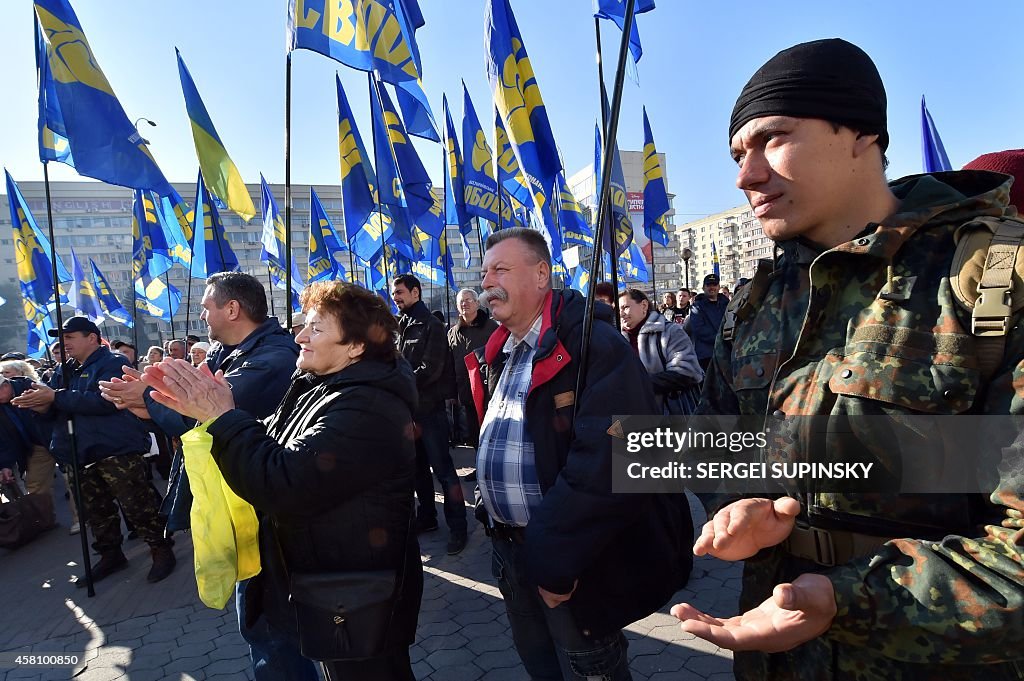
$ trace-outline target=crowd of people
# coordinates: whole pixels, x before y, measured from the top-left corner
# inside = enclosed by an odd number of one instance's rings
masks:
[[[0,389],[0,482],[12,483],[23,471],[29,493],[51,494],[55,462],[81,481],[83,509],[99,555],[94,581],[123,569],[121,514],[153,551],[149,581],[161,581],[175,568],[172,532],[188,529],[189,483],[178,438],[199,425],[213,436],[212,455],[229,486],[258,511],[262,572],[237,586],[238,621],[258,679],[317,679],[317,662],[327,679],[413,679],[408,647],[414,642],[423,581],[417,534],[439,530],[435,495],[439,489],[450,555],[467,547],[470,509],[491,543],[493,575],[505,603],[512,640],[531,679],[630,679],[624,626],[662,608],[689,579],[694,554],[745,562],[739,613],[706,613],[685,602],[671,609],[685,630],[734,652],[737,679],[1012,679],[1024,670],[1024,481],[1019,470],[1002,470],[989,495],[875,495],[826,493],[802,486],[771,497],[701,497],[710,520],[694,529],[686,494],[617,493],[611,487],[613,416],[699,414],[789,418],[875,415],[1021,414],[1024,338],[1011,294],[1021,274],[1024,223],[1014,220],[1021,192],[1002,171],[1021,169],[1021,151],[981,158],[972,170],[887,181],[885,91],[871,58],[853,44],[837,39],[800,44],[773,57],[754,74],[737,100],[728,131],[738,182],[776,250],[730,297],[714,273],[703,278],[701,293],[665,292],[659,305],[643,290],[596,284],[593,319],[582,293],[552,287],[551,254],[541,232],[518,228],[495,231],[487,240],[481,287],[457,292],[458,318],[447,328],[426,306],[420,281],[408,273],[391,282],[397,318],[382,298],[355,285],[321,281],[302,292],[303,322],[293,335],[268,314],[263,284],[242,272],[211,275],[201,301],[211,343],[190,338],[152,347],[138,363],[132,343],[107,345],[93,322],[73,316],[60,331],[68,359],[47,375],[23,357],[4,356]],[[980,217],[1002,222],[992,246],[1018,263],[1017,271],[992,280],[988,268],[1000,258],[955,258],[961,226]],[[999,349],[981,357],[977,332],[985,290],[1001,295]],[[967,261],[978,263],[971,306],[956,307],[949,281]],[[475,478],[460,481],[450,452],[453,442],[476,448]],[[164,451],[169,486],[162,500],[153,488],[147,455]],[[73,420],[79,468],[69,467]],[[476,487],[468,505],[463,482]]]

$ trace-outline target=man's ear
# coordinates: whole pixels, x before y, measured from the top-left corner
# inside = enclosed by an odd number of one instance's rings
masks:
[[[869,149],[876,143],[879,138],[879,134],[874,134],[858,133],[858,134],[854,142],[854,156],[859,157],[868,152]]]

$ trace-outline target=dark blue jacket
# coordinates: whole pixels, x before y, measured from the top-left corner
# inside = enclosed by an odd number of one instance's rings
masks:
[[[633,349],[612,325],[599,321],[593,324],[586,383],[580,399],[575,394],[584,319],[584,297],[576,291],[565,289],[551,292],[546,303],[525,412],[527,429],[534,444],[537,473],[544,497],[540,506],[532,512],[525,534],[526,569],[532,582],[554,593],[569,593],[577,579],[579,584],[568,603],[581,630],[591,637],[603,636],[657,611],[686,583],[692,564],[692,523],[684,494],[625,494],[612,492],[612,442],[609,433],[613,415],[658,414],[650,378]],[[484,352],[494,386],[506,360],[502,348],[510,333],[503,325],[490,338]],[[466,356],[474,398],[483,414],[484,390],[477,352]]]
[[[237,408],[261,419],[273,414],[285,393],[295,372],[299,349],[290,333],[282,328],[275,317],[269,317],[237,346],[228,347],[216,342],[208,354],[206,364],[213,373],[221,369],[232,387],[232,394]],[[169,517],[168,528],[173,531],[188,528],[192,496],[180,455],[175,454],[164,509]],[[195,427],[195,421],[155,402],[147,390],[145,401],[153,421],[168,435],[179,436]]]
[[[34,445],[48,446],[49,440],[43,438],[37,424],[36,413],[28,409],[21,409],[8,403],[0,406],[0,469],[12,468],[16,463],[23,472]],[[8,379],[13,389],[12,398],[20,395],[30,388],[33,383],[31,379],[19,376]]]
[[[67,388],[57,388],[54,404],[44,416],[54,424],[50,449],[53,456],[59,463],[71,463],[71,452],[67,421],[73,418],[79,465],[83,466],[113,456],[147,453],[151,444],[149,433],[140,419],[128,411],[121,411],[101,396],[97,383],[122,376],[124,367],[130,364],[125,356],[111,352],[106,346],[100,346],[81,364],[75,363],[58,367],[52,380],[53,385],[61,387],[64,367],[70,366]]]
[[[685,327],[691,338],[698,360],[707,360],[713,356],[715,341],[729,302],[728,298],[721,293],[713,303],[703,292],[692,300],[690,312],[685,323]]]

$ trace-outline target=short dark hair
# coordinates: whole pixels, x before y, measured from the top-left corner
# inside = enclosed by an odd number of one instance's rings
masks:
[[[414,289],[418,289],[422,298],[422,287],[420,282],[417,277],[410,273],[406,273],[395,278],[393,282],[393,286],[402,285],[411,292]]]
[[[343,343],[360,343],[364,345],[363,359],[374,360],[393,360],[399,355],[394,337],[398,329],[397,322],[386,301],[379,295],[355,284],[335,281],[324,281],[310,284],[302,291],[300,298],[303,314],[312,309],[332,317],[338,321]]]
[[[635,288],[628,288],[620,294],[620,297],[624,296],[628,296],[632,301],[637,303],[646,302],[650,305],[650,300],[646,293],[639,289]]]
[[[595,297],[605,297],[613,300],[616,298],[615,289],[610,282],[599,282],[595,287]]]
[[[545,262],[550,269],[552,262],[551,254],[546,241],[541,233],[535,229],[517,227],[499,230],[491,233],[486,242],[486,248],[489,249],[507,239],[515,239],[524,243],[539,261]]]
[[[692,292],[689,288],[683,287],[682,287],[678,289],[677,288],[677,292],[685,292],[688,294],[692,294]]]
[[[212,297],[218,307],[222,307],[231,300],[236,300],[243,312],[250,321],[257,323],[261,323],[266,320],[268,307],[266,293],[262,283],[254,276],[240,272],[220,272],[212,275],[207,279],[207,285],[213,287]]]

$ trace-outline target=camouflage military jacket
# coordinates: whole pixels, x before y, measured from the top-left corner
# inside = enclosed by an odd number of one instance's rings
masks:
[[[797,415],[1024,414],[1024,321],[1015,318],[1001,365],[988,383],[980,375],[971,332],[959,319],[948,280],[956,227],[979,215],[1003,215],[1010,186],[1005,176],[979,171],[904,178],[890,186],[901,203],[897,213],[850,241],[823,252],[795,241],[779,244],[783,252],[773,271],[759,272],[762,295],[736,322],[730,343],[719,333],[700,411],[711,414],[762,415],[782,419]],[[746,562],[741,611],[755,607],[771,594],[773,586],[807,572],[827,573],[834,584],[838,613],[828,634],[783,654],[737,653],[735,660],[738,679],[838,679],[862,681],[881,679],[1024,679],[1024,476],[1005,474],[990,495],[878,495],[799,490],[806,517],[812,525],[894,538],[869,555],[830,569],[792,557],[780,547],[765,550]],[[899,295],[879,296],[886,287]],[[826,461],[832,452],[815,454]]]

